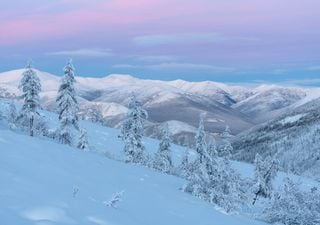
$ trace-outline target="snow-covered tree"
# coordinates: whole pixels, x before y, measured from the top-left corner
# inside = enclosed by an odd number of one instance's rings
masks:
[[[230,139],[232,136],[230,131],[230,127],[227,125],[223,133],[222,134],[222,143],[219,147],[219,156],[224,157],[230,158],[228,157],[230,157],[232,152],[233,152],[233,148],[231,144]]]
[[[191,165],[191,172],[188,178],[188,182],[184,185],[183,190],[184,191],[202,199],[207,200],[210,193],[210,180],[205,163],[200,163],[200,161],[199,160],[195,160]]]
[[[262,218],[271,223],[280,223],[286,225],[315,225],[320,223],[320,210],[319,206],[320,193],[316,189],[312,189],[309,191],[302,191],[302,190],[298,183],[294,183],[293,181],[286,177],[283,187],[278,191],[274,194],[269,205],[264,209],[263,213]]]
[[[81,129],[80,134],[80,135],[77,147],[82,150],[87,150],[89,146],[88,138],[87,133],[88,132],[84,129]]]
[[[153,165],[155,169],[157,169],[163,172],[168,173],[171,171],[173,165],[172,162],[171,155],[171,151],[170,147],[171,147],[168,127],[167,125],[163,131],[163,135],[161,141],[160,141],[158,150],[155,156]]]
[[[205,158],[206,156],[207,158],[206,145],[206,140],[205,142],[206,134],[204,128],[204,119],[202,115],[200,117],[199,126],[195,137],[196,143],[196,151],[198,154],[198,159],[200,163],[200,164],[204,162]]]
[[[127,118],[125,120],[122,125],[121,136],[125,146],[124,145],[125,161],[128,162],[139,163],[146,164],[145,148],[142,141],[143,137],[144,127],[144,120],[147,119],[148,114],[143,108],[141,103],[139,102],[134,94],[131,95],[129,106],[129,110],[127,114]]]
[[[79,130],[77,113],[78,107],[78,103],[76,98],[76,94],[74,86],[75,80],[74,73],[74,69],[71,59],[64,68],[64,75],[61,81],[56,101],[58,106],[58,110],[59,118],[60,125],[57,131],[57,136],[59,141],[64,144],[72,145],[73,141],[73,136],[72,129]]]
[[[188,179],[190,176],[192,171],[191,170],[191,165],[189,159],[189,151],[191,150],[187,149],[186,149],[181,161],[180,165],[179,166],[179,172],[180,176],[181,176]]]
[[[188,179],[188,183],[183,187],[184,191],[188,192],[194,195],[203,199],[207,199],[210,191],[210,177],[208,169],[210,169],[211,163],[211,159],[207,151],[206,141],[205,140],[206,136],[204,128],[204,118],[201,114],[200,118],[198,130],[195,137],[196,143],[196,149],[197,155],[195,160],[190,165],[190,174]]]
[[[216,142],[214,137],[210,137],[207,145],[207,153],[208,153],[210,158],[217,158],[218,156],[217,147]]]
[[[8,108],[6,113],[6,117],[8,125],[10,129],[15,130],[17,127],[17,120],[18,116],[17,109],[14,103],[13,102],[9,102]]]
[[[240,182],[241,179],[239,174],[232,168],[230,163],[227,158],[221,159],[216,158],[217,162],[212,159],[213,166],[212,164],[213,172],[209,173],[210,185],[209,202],[216,204],[222,208],[227,212],[233,211],[237,208],[241,201]]]
[[[216,204],[222,208],[227,212],[229,212],[237,208],[238,204],[240,204],[240,187],[239,183],[240,179],[240,175],[235,172],[232,168],[228,158],[226,157],[222,159],[218,158],[217,153],[213,150],[210,155],[205,148],[201,163],[199,159],[199,153],[197,158],[191,165],[191,171],[188,179],[188,183],[183,187],[183,190],[209,202]]]
[[[259,196],[263,196],[261,197],[267,198],[271,197],[272,191],[273,188],[272,183],[276,175],[277,169],[278,166],[276,161],[269,156],[268,156],[263,160],[261,156],[257,153],[255,160],[255,176],[254,180],[255,182],[254,189],[253,191],[255,196],[253,202],[254,205],[256,201],[258,197]]]
[[[90,105],[86,108],[81,110],[79,113],[79,115],[80,119],[87,120],[91,121],[95,123],[103,123],[104,118],[103,117],[103,113],[102,115],[103,110],[101,104],[96,103],[91,105]]]
[[[40,80],[37,75],[35,69],[34,71],[32,67],[31,62],[29,62],[26,67],[22,75],[22,78],[19,86],[22,92],[23,103],[21,111],[18,119],[24,129],[27,130],[30,136],[34,136],[37,130],[41,117],[39,113],[40,105],[40,98],[39,94],[41,90]]]

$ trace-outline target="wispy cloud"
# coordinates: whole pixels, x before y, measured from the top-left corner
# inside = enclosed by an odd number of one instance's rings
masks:
[[[224,67],[215,66],[203,64],[182,63],[161,63],[157,64],[142,65],[128,64],[119,64],[113,65],[113,68],[126,69],[147,69],[159,71],[179,71],[183,72],[188,71],[210,72],[214,73],[221,72],[234,72],[235,70],[234,68]]]
[[[130,64],[116,64],[112,66],[112,68],[125,69],[134,69],[143,68],[143,66]]]
[[[288,74],[289,71],[286,69],[274,69],[271,73],[275,75],[279,75]]]
[[[316,79],[301,79],[291,80],[280,82],[280,84],[287,85],[296,86],[300,86],[315,87],[319,87],[320,85],[320,79],[314,78]]]
[[[178,57],[177,56],[163,55],[148,55],[144,56],[143,55],[139,55],[131,57],[140,61],[152,63],[153,62],[165,62],[174,61],[178,59]]]
[[[307,68],[307,70],[312,71],[320,71],[320,65],[316,65],[318,66],[311,66]]]
[[[239,41],[246,42],[257,41],[257,39],[255,38],[241,37],[231,37],[222,35],[218,33],[209,32],[207,33],[188,33],[166,34],[146,35],[134,37],[133,41],[137,44],[139,45],[152,46],[156,45],[175,44],[179,44],[202,43],[215,43]]]
[[[112,56],[113,54],[111,49],[103,49],[93,48],[91,49],[86,49],[68,50],[60,51],[47,53],[47,55],[60,56],[80,57],[105,57]]]

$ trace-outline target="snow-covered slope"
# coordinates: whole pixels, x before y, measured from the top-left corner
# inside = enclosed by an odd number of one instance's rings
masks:
[[[24,225],[65,225],[70,224],[93,225],[161,225],[166,224],[171,225],[210,225],[215,221],[220,224],[237,225],[260,225],[265,224],[240,215],[227,215],[216,210],[214,206],[181,191],[181,187],[186,181],[176,177],[160,173],[144,167],[127,164],[107,158],[106,156],[116,159],[122,156],[121,149],[122,145],[117,137],[118,131],[87,122],[83,122],[81,126],[87,128],[92,151],[86,152],[56,143],[48,139],[36,137],[34,138],[8,130],[5,124],[0,123],[0,224],[7,225],[15,224]],[[118,203],[116,208],[106,206],[104,202],[110,200],[113,194],[120,191],[124,191],[122,201]],[[153,152],[157,146],[157,141],[150,139],[146,139],[146,147],[149,152]],[[181,147],[174,146],[174,162],[178,163],[180,157]],[[55,114],[45,113],[51,127],[55,125]]]
[[[307,95],[306,90],[299,88],[293,88],[283,87],[275,85],[263,85],[254,89],[253,92],[254,94],[244,100],[239,102],[232,107],[251,117],[258,123],[263,122],[276,117],[286,111],[285,109],[289,106],[306,97]]]
[[[320,179],[319,173],[317,172],[320,168],[320,140],[320,116],[319,112],[320,104],[320,98],[318,98],[306,103],[298,104],[294,107],[289,107],[290,111],[275,119],[261,125],[255,127],[238,135],[234,141],[233,146],[236,150],[235,155],[235,159],[242,160],[249,162],[253,162],[257,152],[263,156],[270,155],[277,155],[283,169],[300,174]]]

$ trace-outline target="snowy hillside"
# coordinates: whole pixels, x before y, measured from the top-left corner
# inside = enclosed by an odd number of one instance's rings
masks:
[[[320,98],[317,98],[306,103],[303,100],[300,104],[298,101],[295,107],[290,107],[290,112],[287,113],[280,117],[242,133],[235,138],[233,145],[236,150],[235,155],[235,159],[242,160],[253,163],[256,152],[264,156],[269,155],[275,155],[280,161],[282,169],[304,175],[320,179],[319,173],[318,173],[320,166],[320,150],[319,138],[320,136],[320,118],[319,114]]]
[[[6,118],[9,101],[0,101],[0,179],[2,184],[0,188],[0,224],[43,225],[74,224],[103,225],[107,224],[120,225],[135,225],[164,224],[185,225],[189,224],[210,225],[214,221],[229,225],[261,225],[266,223],[259,221],[261,210],[269,204],[267,200],[259,198],[256,204],[252,205],[252,194],[250,188],[245,189],[246,193],[243,203],[235,212],[226,213],[222,208],[186,193],[181,189],[188,181],[177,176],[161,173],[145,166],[124,163],[123,143],[119,137],[119,130],[108,128],[86,121],[80,122],[80,127],[88,131],[89,149],[86,151],[60,144],[55,140],[45,137],[30,137],[18,129],[14,131],[9,129]],[[232,167],[243,177],[243,181],[253,182],[253,166],[238,162],[232,162]],[[184,156],[185,148],[172,145],[172,160],[174,165],[177,169]],[[148,138],[143,138],[147,153],[153,157],[158,148],[159,141]],[[57,114],[49,112],[42,111],[49,129],[55,129],[58,125]],[[303,190],[309,191],[318,185],[315,181],[296,176],[288,175],[296,182],[303,179]],[[283,185],[283,178],[289,176],[279,172],[274,182],[274,187],[277,188]],[[116,203],[113,208],[109,205],[115,193],[121,193],[121,201]],[[180,126],[178,121],[171,121],[169,125],[176,129]],[[191,159],[198,157],[195,151],[189,150]]]
[[[81,117],[94,121],[100,120],[106,125],[112,127],[119,127],[120,122],[127,111],[129,93],[135,93],[149,113],[149,121],[146,132],[148,136],[159,137],[159,127],[163,126],[163,123],[172,120],[179,121],[182,129],[178,132],[171,130],[176,133],[173,141],[180,144],[191,144],[184,141],[190,133],[189,126],[196,127],[199,115],[205,113],[207,122],[206,130],[211,133],[221,133],[226,125],[230,125],[233,135],[243,131],[259,123],[274,118],[286,112],[286,107],[290,106],[307,96],[307,90],[295,88],[285,88],[271,85],[254,88],[235,86],[214,82],[189,82],[181,80],[171,81],[145,80],[135,78],[129,75],[119,75],[115,74],[100,78],[78,77],[76,86],[79,96]],[[42,104],[49,110],[55,110],[55,99],[60,80],[60,77],[43,72],[37,71],[39,77],[42,83],[43,90],[41,94]],[[23,70],[16,70],[0,74],[0,96],[13,98],[19,95],[18,86]]]
[[[263,85],[254,89],[253,92],[254,94],[242,101],[237,103],[232,107],[253,118],[257,122],[255,123],[263,122],[276,117],[286,112],[286,107],[291,105],[306,97],[307,95],[307,91],[302,89],[296,88],[292,88],[284,87],[273,85]]]
[[[118,158],[122,155],[122,145],[117,136],[119,131],[85,122],[80,126],[87,128],[92,151],[86,152],[56,143],[49,139],[37,137],[33,138],[26,135],[8,130],[5,123],[1,122],[0,127],[0,178],[1,182],[0,193],[0,224],[38,225],[43,224],[75,224],[104,225],[108,224],[119,225],[135,225],[164,224],[185,225],[189,224],[210,225],[214,221],[230,225],[265,224],[240,215],[227,215],[216,210],[214,206],[181,191],[180,189],[186,180],[163,174],[144,167],[127,164],[105,157]],[[106,206],[104,202],[109,201],[113,194],[124,190],[121,202],[117,204],[116,208]],[[146,139],[147,150],[153,152],[157,147],[157,141],[150,139]],[[174,162],[179,163],[182,148],[174,145]],[[55,126],[56,114],[46,113],[50,126]]]

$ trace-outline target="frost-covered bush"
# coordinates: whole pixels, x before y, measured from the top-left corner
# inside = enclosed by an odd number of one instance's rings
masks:
[[[105,201],[104,203],[106,206],[116,208],[116,206],[121,200],[122,202],[122,198],[124,191],[120,191],[122,192],[118,192],[114,194],[113,194],[112,198],[108,201]]]
[[[316,225],[320,224],[320,194],[318,190],[314,188],[309,191],[302,191],[298,184],[294,182],[287,178],[282,188],[273,195],[272,200],[268,206],[264,209],[262,217],[268,222],[273,223],[278,223],[286,225]]]

